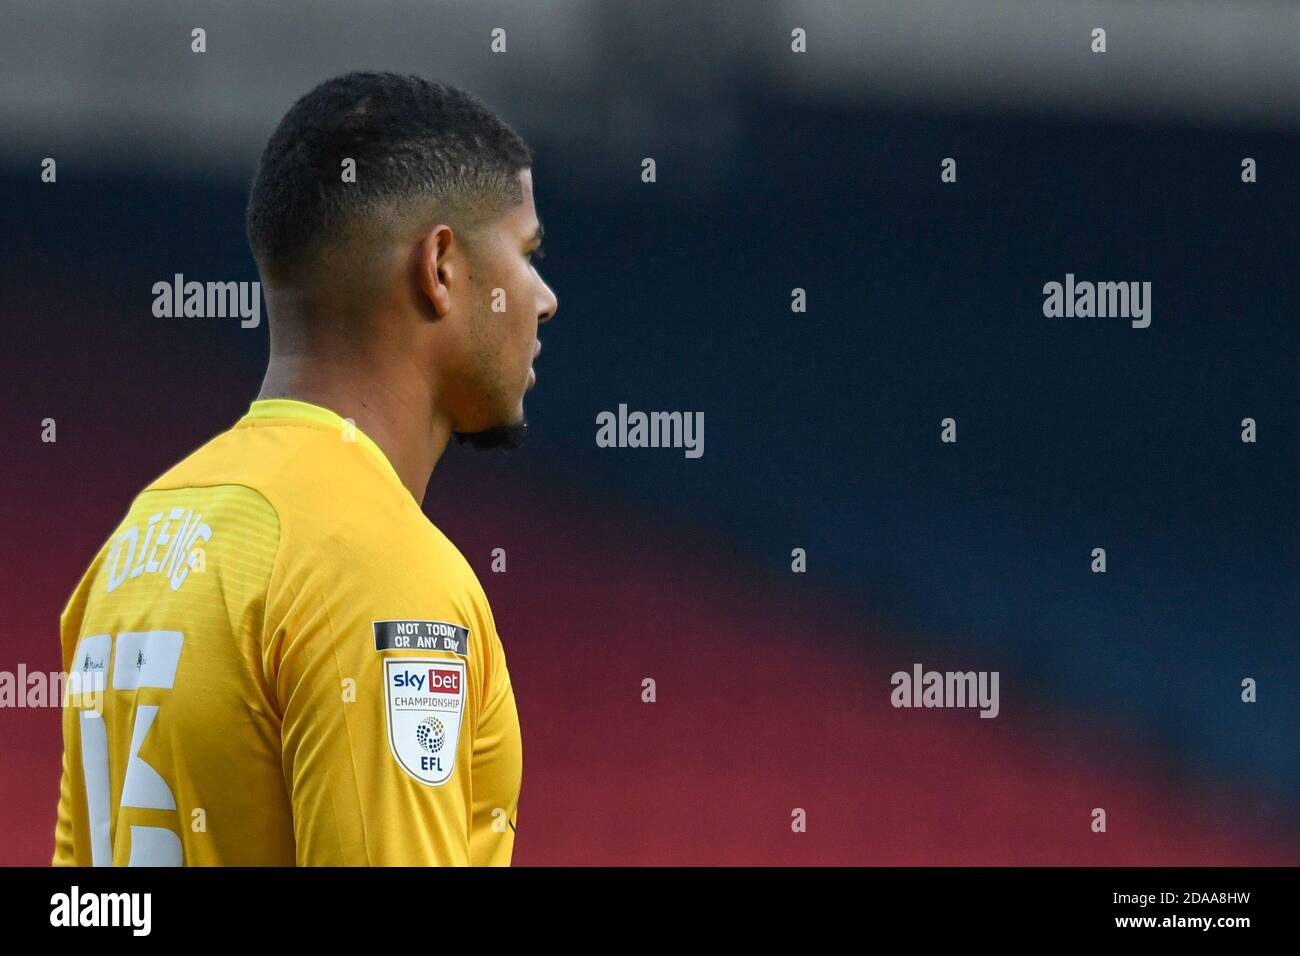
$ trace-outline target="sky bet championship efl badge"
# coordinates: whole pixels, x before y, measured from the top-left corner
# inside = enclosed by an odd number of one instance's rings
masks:
[[[466,661],[458,657],[439,656],[435,657],[390,657],[383,660],[389,744],[399,765],[410,775],[428,785],[441,785],[449,779],[454,768],[465,696]],[[441,622],[411,621],[399,622],[375,622],[376,650],[436,650],[467,654],[468,630],[460,626]]]

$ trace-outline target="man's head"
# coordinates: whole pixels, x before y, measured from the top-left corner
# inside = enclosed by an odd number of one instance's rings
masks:
[[[278,126],[264,151],[253,183],[247,215],[248,240],[261,272],[271,317],[273,353],[364,365],[397,362],[426,383],[437,413],[446,417],[457,437],[480,446],[515,444],[524,431],[523,394],[532,385],[537,326],[555,314],[558,301],[530,262],[542,240],[532,195],[531,152],[521,138],[479,100],[456,88],[410,76],[385,73],[353,73],[322,83],[294,104]]]

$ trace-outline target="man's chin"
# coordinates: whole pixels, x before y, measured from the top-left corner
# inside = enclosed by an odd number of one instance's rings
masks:
[[[506,450],[517,448],[524,443],[527,427],[526,419],[507,425],[501,425],[474,432],[452,432],[458,444],[466,444],[481,450],[501,449]]]

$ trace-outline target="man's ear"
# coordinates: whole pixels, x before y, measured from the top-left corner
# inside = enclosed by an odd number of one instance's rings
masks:
[[[446,315],[451,311],[452,300],[451,295],[454,284],[462,280],[461,256],[453,253],[454,234],[450,226],[440,223],[426,234],[419,247],[417,270],[420,289],[439,318]]]

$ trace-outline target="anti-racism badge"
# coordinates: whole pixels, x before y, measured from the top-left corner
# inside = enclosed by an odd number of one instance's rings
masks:
[[[449,622],[425,620],[387,620],[372,622],[376,650],[444,651],[463,656],[468,656],[469,630],[463,626]]]

